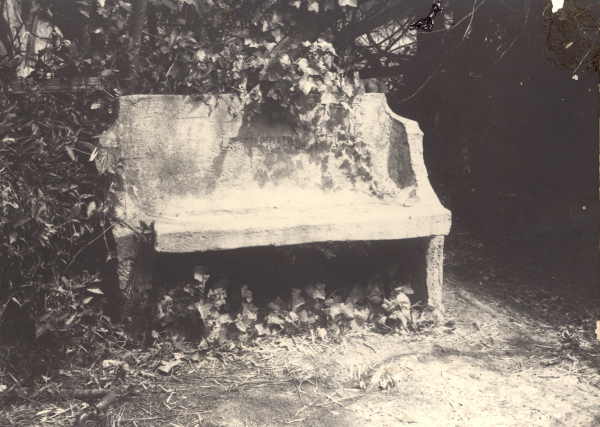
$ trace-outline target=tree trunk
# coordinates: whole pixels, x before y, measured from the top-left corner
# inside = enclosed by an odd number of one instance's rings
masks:
[[[129,44],[129,55],[125,79],[127,92],[130,92],[134,90],[134,86],[135,76],[139,68],[139,55],[141,46],[143,30],[146,22],[148,6],[148,0],[134,0],[132,6],[132,12],[129,23],[130,27],[129,33],[130,37]]]

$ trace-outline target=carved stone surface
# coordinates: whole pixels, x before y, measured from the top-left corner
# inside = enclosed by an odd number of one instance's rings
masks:
[[[422,155],[422,134],[417,123],[397,116],[388,109],[384,94],[364,94],[353,106],[353,135],[365,144],[371,158],[370,174],[387,195],[382,199],[373,197],[366,181],[348,178],[331,153],[310,154],[294,145],[294,132],[290,126],[269,122],[245,123],[239,102],[231,96],[195,98],[184,96],[127,96],[121,98],[119,121],[102,138],[103,145],[114,148],[123,160],[125,188],[121,195],[119,217],[134,227],[141,221],[155,222],[157,251],[182,252],[274,244],[278,245],[333,240],[393,239],[448,234],[451,214],[441,206],[429,183]],[[131,234],[130,228],[119,228],[116,239]]]
[[[429,182],[422,154],[422,134],[416,122],[397,116],[388,108],[384,94],[369,93],[361,95],[352,106],[350,136],[361,143],[370,160],[369,169],[372,181],[349,175],[342,167],[343,157],[336,156],[333,150],[307,150],[290,125],[269,117],[247,119],[238,99],[229,95],[193,97],[189,96],[141,95],[121,97],[118,122],[101,138],[102,145],[113,152],[113,157],[122,159],[124,184],[117,212],[124,225],[115,226],[115,235],[120,259],[132,261],[137,249],[131,238],[132,230],[142,221],[155,224],[155,250],[167,252],[188,252],[271,245],[285,245],[327,241],[427,238],[446,235],[450,228],[450,212],[441,205]],[[427,284],[431,286],[429,300],[441,305],[441,265],[436,257],[441,256],[443,238],[434,237],[427,252],[428,265]],[[315,129],[316,135],[335,147],[340,135],[324,133],[322,129]],[[369,188],[374,181],[383,197],[375,197]],[[122,275],[131,276],[130,268],[122,267]]]

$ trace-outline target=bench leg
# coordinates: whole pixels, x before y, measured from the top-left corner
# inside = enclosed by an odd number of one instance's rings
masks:
[[[125,314],[130,321],[131,332],[139,339],[146,343],[150,342],[150,334],[153,316],[153,308],[154,274],[157,258],[155,248],[155,235],[152,227],[145,229],[143,224],[141,233],[133,233],[127,229],[127,233],[116,238],[117,257],[118,261],[117,272],[121,288],[127,297]],[[121,229],[117,231],[125,231]]]
[[[443,260],[444,236],[432,236],[421,240],[421,254],[419,262],[418,287],[415,291],[418,298],[421,302],[426,303],[434,309],[434,315],[436,319],[441,320],[444,312],[443,301]]]
[[[127,234],[121,236],[116,239],[116,244],[118,264],[117,271],[119,279],[120,287],[129,298],[137,299],[139,297],[145,298],[153,286],[153,276],[156,260],[156,252],[154,248],[155,236],[153,227],[143,227],[142,232],[138,234],[133,234],[129,229]]]

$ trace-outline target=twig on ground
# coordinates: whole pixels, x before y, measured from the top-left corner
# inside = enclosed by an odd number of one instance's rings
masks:
[[[373,351],[375,353],[377,353],[377,350],[373,347],[367,343],[363,342],[362,344]]]
[[[304,418],[300,418],[291,420],[286,422],[286,424],[290,424],[304,421],[306,418],[305,416]]]

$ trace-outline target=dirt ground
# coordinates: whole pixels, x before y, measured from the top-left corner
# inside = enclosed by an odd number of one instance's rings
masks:
[[[338,342],[324,342],[309,336],[265,339],[242,352],[188,361],[167,377],[155,371],[141,372],[144,377],[143,387],[137,393],[119,400],[109,413],[104,425],[120,426],[454,426],[600,426],[600,344],[595,340],[594,329],[599,306],[593,300],[555,291],[561,286],[532,286],[532,281],[553,280],[550,276],[496,262],[483,245],[457,237],[449,240],[445,274],[447,323],[415,335],[381,335],[365,331],[347,335]],[[0,414],[0,425],[71,425],[81,405],[71,400],[40,404],[26,417],[16,408]]]

